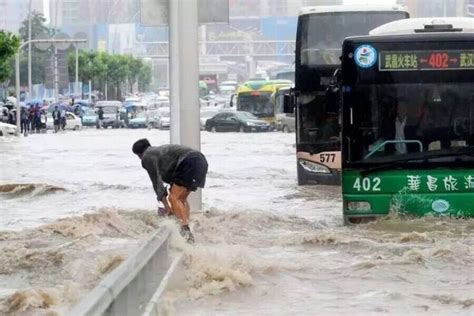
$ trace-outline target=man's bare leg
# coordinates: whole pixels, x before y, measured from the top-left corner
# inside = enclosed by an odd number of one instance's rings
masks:
[[[174,184],[172,184],[169,196],[169,201],[171,205],[171,209],[174,214],[180,221],[182,226],[189,225],[189,205],[187,201],[187,197],[189,196],[190,192],[187,188]]]

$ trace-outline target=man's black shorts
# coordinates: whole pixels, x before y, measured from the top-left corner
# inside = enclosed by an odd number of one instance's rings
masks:
[[[174,174],[172,184],[176,184],[180,186],[186,187],[190,191],[196,191],[198,187],[200,188],[204,188],[206,180],[206,176],[208,169],[208,164],[206,159],[202,153],[198,152],[192,152],[179,164]]]

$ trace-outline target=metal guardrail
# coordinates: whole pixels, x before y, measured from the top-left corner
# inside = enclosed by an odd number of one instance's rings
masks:
[[[180,256],[171,261],[168,250],[169,244],[170,230],[165,227],[161,227],[149,240],[118,267],[108,275],[83,299],[66,314],[75,316],[84,315],[90,316],[101,315],[112,315],[117,316],[142,315],[148,307],[148,315],[156,315],[149,311],[157,310],[156,304],[159,300],[159,296],[163,293],[167,282],[182,257]],[[152,298],[155,303],[150,306]]]

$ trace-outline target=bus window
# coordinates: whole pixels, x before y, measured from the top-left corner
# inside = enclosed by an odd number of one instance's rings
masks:
[[[355,134],[353,138],[352,153],[351,161],[369,161],[373,159],[390,159],[395,156],[400,157],[419,152],[448,152],[460,147],[472,146],[474,138],[473,103],[473,89],[471,83],[421,84],[411,84],[402,84],[361,85],[356,88],[351,99],[357,111],[354,115]],[[410,96],[409,100],[406,96]]]
[[[259,117],[274,116],[274,107],[272,101],[272,92],[254,92],[252,93],[244,93],[240,94],[238,98],[239,106],[239,110],[249,112]]]
[[[345,37],[367,34],[369,30],[386,23],[394,20],[406,18],[407,13],[402,11],[371,11],[367,12],[334,12],[322,14],[315,14],[306,16],[302,19],[301,30],[301,51],[300,59],[302,65],[335,65],[340,64],[340,58],[342,43]],[[331,24],[330,28],[326,27]]]

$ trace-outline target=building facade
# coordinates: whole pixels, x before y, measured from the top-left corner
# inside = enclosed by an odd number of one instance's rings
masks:
[[[0,29],[5,30],[12,32],[18,32],[22,22],[27,18],[29,10],[29,4],[30,0],[0,0]],[[31,10],[36,12],[43,13],[43,0],[31,0]]]

